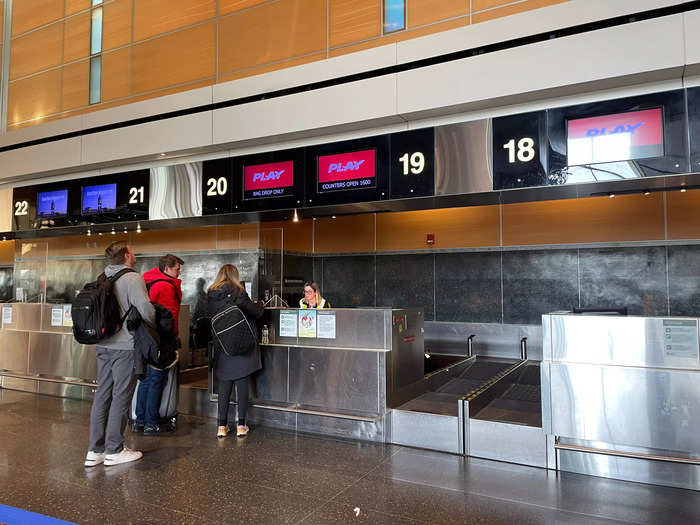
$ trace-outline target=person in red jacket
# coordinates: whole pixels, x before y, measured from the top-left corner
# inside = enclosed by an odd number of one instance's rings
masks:
[[[160,258],[158,266],[143,274],[149,294],[150,300],[165,307],[172,313],[174,320],[174,328],[176,336],[178,331],[178,322],[182,297],[180,274],[182,265],[185,261],[174,255],[168,254]],[[148,365],[146,377],[140,384],[137,396],[136,417],[132,430],[138,433],[142,432],[146,435],[155,435],[171,431],[170,427],[163,427],[159,425],[159,411],[162,393],[169,371],[155,368]]]

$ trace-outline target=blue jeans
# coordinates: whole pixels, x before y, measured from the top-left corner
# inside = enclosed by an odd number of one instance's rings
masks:
[[[168,370],[159,370],[147,365],[147,371],[146,378],[140,384],[138,388],[136,411],[136,422],[151,426],[159,424],[159,411],[163,389],[167,380]]]

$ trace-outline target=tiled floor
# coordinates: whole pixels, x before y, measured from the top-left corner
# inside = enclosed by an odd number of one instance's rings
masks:
[[[700,523],[700,493],[547,471],[398,447],[322,438],[257,427],[245,440],[216,440],[214,421],[182,416],[178,432],[170,437],[128,437],[128,446],[145,451],[144,459],[134,464],[86,469],[82,466],[87,440],[89,403],[0,390],[0,503],[79,523],[295,523],[314,524],[349,523],[601,523],[609,521],[670,524]]]

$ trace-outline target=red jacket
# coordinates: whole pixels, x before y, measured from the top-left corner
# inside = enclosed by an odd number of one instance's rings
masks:
[[[181,284],[181,280],[167,275],[155,267],[142,275],[148,288],[150,286],[149,295],[150,301],[160,304],[168,309],[172,314],[174,318],[174,328],[176,335],[178,332],[178,321],[182,297]]]

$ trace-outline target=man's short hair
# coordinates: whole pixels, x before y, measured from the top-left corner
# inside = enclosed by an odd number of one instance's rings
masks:
[[[166,268],[173,268],[178,264],[183,265],[184,261],[180,258],[172,254],[168,254],[163,256],[159,259],[158,267],[161,272],[164,272]]]
[[[121,241],[116,241],[110,244],[105,251],[105,255],[108,263],[112,265],[120,265],[125,264],[125,258],[128,251],[128,243],[124,240],[119,240]]]

